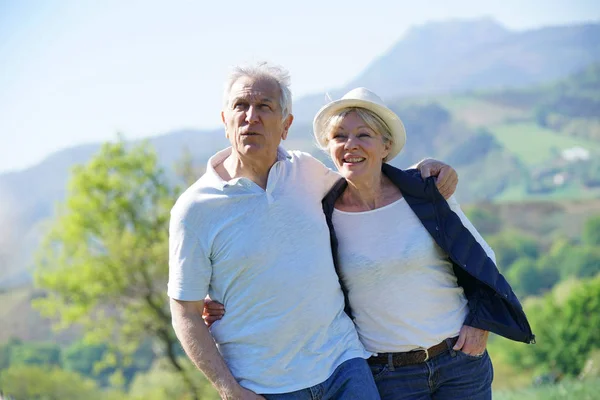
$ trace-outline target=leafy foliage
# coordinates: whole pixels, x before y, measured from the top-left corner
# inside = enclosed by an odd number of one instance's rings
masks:
[[[531,260],[536,260],[540,254],[540,243],[532,237],[514,230],[503,229],[498,234],[491,237],[488,242],[495,252],[498,267],[502,271],[508,271],[515,262],[520,259]],[[479,208],[475,208],[468,216],[473,223],[479,230],[480,224],[485,225],[480,222]],[[491,211],[486,212],[487,221],[500,221],[499,216]],[[501,228],[495,225],[495,231],[498,232]],[[482,234],[487,234],[488,232],[484,230]],[[494,223],[498,226],[499,222]]]
[[[36,284],[47,291],[47,296],[36,300],[35,305],[45,316],[58,318],[61,328],[77,323],[84,327],[84,339],[90,343],[108,343],[109,352],[104,355],[101,368],[126,368],[135,359],[134,354],[147,339],[159,344],[160,354],[166,355],[179,373],[186,374],[177,357],[178,343],[172,330],[164,286],[168,276],[168,229],[169,211],[176,196],[158,165],[156,154],[145,144],[129,149],[122,141],[114,144],[105,144],[100,151],[86,166],[78,167],[73,171],[66,203],[49,232],[40,255],[35,277]],[[191,381],[185,379],[193,393]]]
[[[507,278],[512,284],[513,288],[518,295],[537,295],[552,288],[560,279],[560,275],[555,269],[545,268],[538,263],[532,258],[518,258],[511,266],[507,274]]]
[[[600,246],[600,215],[598,215],[589,219],[585,224],[582,237],[583,241],[587,244],[591,246]]]
[[[557,288],[543,297],[526,305],[525,309],[536,335],[537,344],[533,346],[520,346],[510,343],[504,345],[504,349],[513,363],[520,368],[533,368],[542,372],[557,371],[574,377],[580,373],[592,351],[600,348],[600,291],[600,275],[592,280],[572,284],[566,295],[562,295],[561,291]]]
[[[33,344],[14,344],[7,348],[10,353],[10,365],[30,365],[34,364],[55,365],[60,365],[60,357],[61,351],[58,345],[49,343],[35,343]]]
[[[104,358],[107,348],[107,344],[89,345],[78,341],[62,352],[62,367],[68,371],[73,371],[85,376],[95,376],[94,366]]]
[[[122,395],[114,391],[101,391],[92,380],[82,377],[76,373],[63,370],[56,367],[51,368],[29,365],[11,367],[0,372],[0,387],[5,394],[12,396],[16,399],[43,400],[83,399],[88,400],[118,400],[123,399]]]
[[[128,393],[132,400],[152,400],[173,399],[188,400],[191,398],[186,389],[185,383],[182,379],[181,375],[174,372],[169,366],[168,360],[162,359],[158,359],[148,372],[137,374],[131,385]],[[206,400],[216,400],[220,398],[217,392],[201,373],[195,371],[193,366],[189,363],[182,363],[189,369],[189,373],[193,380],[201,399]]]
[[[82,325],[85,340],[62,350],[46,345],[11,342],[10,346],[0,346],[0,367],[11,371],[34,364],[41,366],[60,382],[65,372],[72,378],[94,383],[96,392],[107,386],[123,389],[128,388],[131,398],[209,398],[215,394],[211,387],[184,358],[171,329],[164,288],[167,277],[167,233],[168,213],[178,190],[170,185],[158,165],[155,154],[145,145],[129,149],[122,142],[104,146],[89,164],[74,171],[67,201],[49,232],[35,281],[47,293],[35,302],[44,315],[56,318],[61,326]],[[598,217],[588,220],[581,240],[561,238],[542,240],[506,228],[505,222],[492,203],[469,210],[469,215],[495,248],[499,266],[521,296],[547,293],[558,281],[576,277],[590,277],[598,272],[597,227]],[[590,318],[588,325],[576,315],[577,306],[589,313],[598,312],[590,298],[561,300],[532,303],[528,308],[539,344],[519,349],[510,344],[504,350],[516,368],[560,369],[571,375],[577,374],[586,360],[585,355],[597,347],[596,339],[575,334],[566,327],[576,327],[582,332],[589,332],[598,321]],[[550,346],[538,346],[541,341],[558,343],[569,338],[576,342],[563,351],[581,355],[568,367],[566,354],[552,352]],[[188,157],[179,169],[187,183],[192,182],[198,174]],[[541,324],[553,318],[561,323],[561,329],[553,331]],[[554,211],[543,214],[549,222]],[[560,337],[546,339],[553,332]],[[111,396],[125,396],[120,392],[113,392]]]

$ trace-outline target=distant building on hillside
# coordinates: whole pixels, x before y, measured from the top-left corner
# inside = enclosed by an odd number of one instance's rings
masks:
[[[560,186],[564,185],[566,180],[567,180],[567,174],[563,172],[559,173],[557,173],[553,178],[553,182],[555,186]]]
[[[561,157],[568,162],[587,161],[590,157],[590,151],[582,147],[577,146],[570,148],[566,149],[561,152]]]

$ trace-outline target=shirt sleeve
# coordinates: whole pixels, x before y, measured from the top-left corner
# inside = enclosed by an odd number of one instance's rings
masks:
[[[329,168],[319,160],[307,153],[298,151],[293,152],[302,164],[306,171],[308,171],[310,181],[319,185],[319,194],[322,198],[328,193],[335,183],[341,179],[341,175]]]
[[[206,250],[202,246],[200,239],[195,230],[186,221],[186,216],[172,210],[169,228],[169,271],[168,296],[176,300],[191,301],[203,300],[207,294],[212,274],[212,266]]]
[[[476,240],[482,247],[490,259],[496,264],[495,254],[491,247],[487,243],[470,221],[464,213],[461,208],[454,195],[452,195],[447,201],[450,208],[460,219],[462,223],[470,232]]]

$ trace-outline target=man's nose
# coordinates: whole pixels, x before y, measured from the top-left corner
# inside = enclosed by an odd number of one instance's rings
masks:
[[[258,114],[258,110],[253,106],[249,106],[247,111],[246,112],[246,121],[249,123],[254,123],[258,121],[259,119]]]

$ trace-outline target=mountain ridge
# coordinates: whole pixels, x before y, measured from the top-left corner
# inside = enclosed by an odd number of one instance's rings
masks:
[[[442,103],[424,91],[419,101],[409,99],[404,95],[383,96],[393,110],[399,113],[409,129],[409,140],[405,150],[394,164],[409,165],[421,157],[430,156],[452,160],[460,165],[461,178],[470,184],[465,196],[466,201],[488,200],[512,186],[528,187],[528,183],[518,174],[530,167],[513,154],[514,141],[503,140],[502,133],[511,128],[514,117],[507,114],[494,123],[508,123],[489,131],[469,124],[456,116],[478,113],[469,109],[470,105],[460,105],[461,94],[452,95],[446,92],[447,99]],[[70,169],[73,165],[85,163],[101,147],[101,143],[75,146],[51,154],[42,162],[30,168],[0,174],[0,201],[11,198],[14,209],[7,211],[7,220],[0,221],[1,225],[13,227],[13,234],[27,238],[22,241],[16,240],[9,250],[20,255],[3,261],[3,249],[0,249],[0,285],[8,280],[16,284],[30,279],[23,267],[28,261],[12,262],[31,253],[41,234],[41,223],[53,215],[55,205],[64,198]],[[197,165],[203,165],[211,154],[229,145],[222,128],[210,130],[177,130],[146,139],[156,148],[161,165],[172,175],[174,165],[181,157],[186,148]],[[309,151],[325,162],[327,157],[313,146],[311,123],[314,112],[326,102],[324,94],[318,94],[298,100],[294,105],[295,120],[288,139],[284,144],[285,148]],[[503,110],[502,100],[510,103],[520,99],[518,94],[494,92],[485,96],[467,95],[475,110],[493,105],[495,114]],[[558,31],[551,27],[524,34],[527,40],[540,46],[553,46],[550,39],[543,39],[549,35],[553,38],[563,32],[562,26]],[[565,126],[565,121],[556,122],[556,110],[550,109],[542,130],[533,132],[541,137],[554,137],[552,131]],[[531,104],[512,104],[519,121],[535,124],[535,109],[539,105],[535,102]],[[488,39],[502,37],[502,27],[496,27],[490,21],[483,23],[474,23],[475,28],[491,32]],[[591,29],[592,35],[600,35],[600,24],[577,25],[573,31],[579,36],[582,30]],[[596,53],[591,57],[577,61],[589,65],[596,58],[600,59],[600,45],[589,39]],[[471,82],[475,90],[491,90],[482,78]],[[332,91],[334,98],[340,97],[340,89]],[[571,62],[562,67],[566,70],[574,68]],[[487,173],[494,182],[484,182]],[[581,45],[577,45],[574,52],[579,54]],[[531,86],[531,91],[540,90],[538,86]],[[542,185],[545,191],[552,182]],[[499,163],[504,167],[499,169],[493,166]],[[564,43],[571,43],[568,38],[562,38]],[[592,111],[590,117],[600,117]],[[493,119],[482,119],[490,124]],[[457,32],[462,37],[467,33]],[[378,58],[373,65],[380,63]]]

